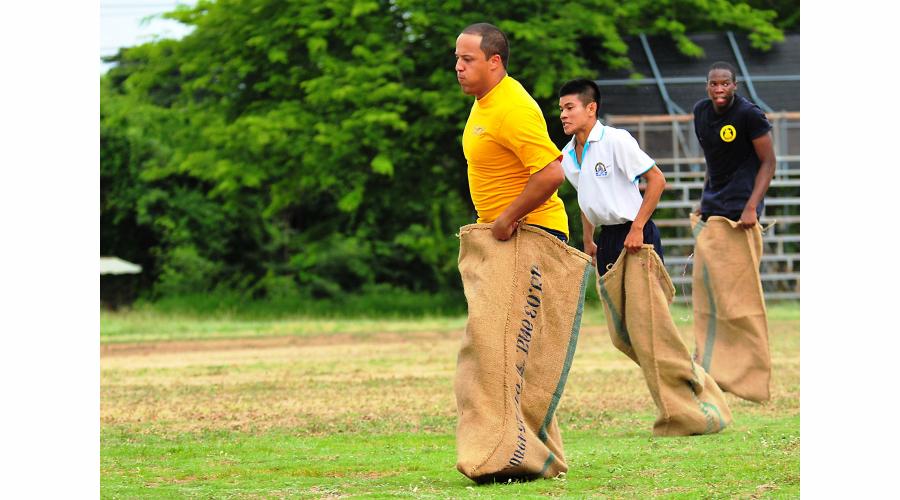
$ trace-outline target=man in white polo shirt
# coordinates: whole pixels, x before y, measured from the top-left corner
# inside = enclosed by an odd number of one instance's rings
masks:
[[[684,436],[719,432],[732,422],[730,410],[720,388],[699,364],[694,363],[668,308],[675,292],[661,260],[663,251],[658,230],[650,218],[666,185],[664,174],[627,131],[603,125],[597,119],[601,98],[598,86],[592,80],[580,79],[567,82],[559,91],[561,119],[565,133],[574,135],[572,139],[562,150],[564,175],[577,190],[582,221],[585,253],[593,255],[598,272],[598,294],[604,305],[609,333],[613,345],[640,366],[658,413],[652,429],[655,436]],[[643,176],[647,182],[644,196],[639,192],[638,181]],[[659,259],[648,249],[642,249],[645,244],[652,245]],[[595,244],[593,237],[595,226],[601,227]]]
[[[641,148],[628,131],[603,125],[597,120],[601,98],[599,88],[594,81],[587,79],[575,79],[564,84],[559,93],[559,104],[564,132],[574,137],[564,148],[562,165],[566,178],[577,190],[583,228],[584,252],[592,256],[601,277],[616,261],[623,248],[632,253],[640,250],[643,244],[652,244],[657,254],[662,258],[663,250],[658,229],[650,218],[666,185],[665,177],[654,161]],[[643,198],[638,187],[639,177],[645,177],[647,184]],[[594,230],[598,225],[600,232],[595,243]]]

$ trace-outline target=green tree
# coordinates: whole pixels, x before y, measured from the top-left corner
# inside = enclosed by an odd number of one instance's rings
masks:
[[[556,115],[554,89],[562,80],[591,73],[578,50],[584,39],[598,40],[603,49],[602,60],[613,69],[632,68],[623,36],[641,33],[671,36],[685,54],[698,54],[687,32],[727,28],[747,33],[755,46],[765,48],[783,37],[773,22],[777,13],[722,0],[571,1],[554,4],[533,0],[488,3],[463,1],[384,0],[282,1],[266,0],[199,2],[194,8],[181,7],[166,16],[196,28],[181,41],[162,40],[123,50],[113,58],[118,64],[104,76],[101,88],[101,232],[114,248],[113,236],[126,229],[142,233],[141,247],[126,249],[151,262],[151,274],[157,294],[205,292],[221,287],[235,289],[256,297],[295,294],[331,297],[385,283],[417,291],[458,290],[456,229],[474,220],[460,138],[472,99],[460,92],[453,72],[455,39],[465,25],[489,19],[503,29],[511,40],[510,74],[523,83],[551,117]]]
[[[800,32],[800,4],[799,0],[748,0],[747,3],[755,9],[764,10],[769,10],[775,12],[777,16],[773,22],[776,27],[785,31]]]

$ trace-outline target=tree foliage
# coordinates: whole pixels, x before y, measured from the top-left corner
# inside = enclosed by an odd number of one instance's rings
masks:
[[[472,100],[460,91],[453,71],[455,38],[466,24],[487,20],[501,27],[511,39],[510,74],[521,81],[550,116],[556,116],[554,90],[566,79],[593,74],[578,51],[582,40],[600,40],[603,61],[612,69],[631,68],[624,36],[640,33],[671,36],[686,55],[699,50],[686,36],[689,32],[730,29],[748,33],[755,46],[764,48],[783,38],[773,12],[723,0],[597,0],[550,3],[534,0],[494,2],[399,0],[226,0],[200,1],[195,7],[181,7],[166,16],[196,28],[180,41],[163,40],[123,50],[101,83],[101,250],[142,262],[156,294],[203,292],[223,287],[257,297],[301,294],[332,297],[384,283],[420,292],[457,289],[457,228],[476,218],[469,197],[460,137]]]

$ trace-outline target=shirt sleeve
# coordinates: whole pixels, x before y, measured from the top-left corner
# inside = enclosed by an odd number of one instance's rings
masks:
[[[614,144],[614,151],[616,166],[627,175],[631,181],[637,180],[642,175],[648,171],[656,162],[642,150],[637,142],[629,132],[625,130],[619,130],[616,136],[616,140]]]
[[[693,126],[696,138],[698,139],[698,142],[703,143],[700,139],[700,133],[699,133],[701,106],[702,100],[696,103],[692,111],[693,115]]]
[[[763,135],[772,128],[771,124],[768,120],[761,108],[755,105],[749,107],[748,111],[745,115],[746,125],[749,138],[753,140]]]
[[[561,152],[550,139],[545,121],[539,110],[524,106],[517,106],[510,110],[501,126],[502,132],[499,137],[504,146],[510,148],[532,175],[539,171],[553,161],[561,158]]]

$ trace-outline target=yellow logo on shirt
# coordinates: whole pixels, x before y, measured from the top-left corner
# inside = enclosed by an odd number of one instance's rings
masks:
[[[472,129],[472,133],[477,136],[479,136],[483,135],[485,131],[485,127],[481,126],[476,126]]]
[[[735,139],[736,135],[736,129],[731,125],[725,125],[720,131],[720,135],[721,139],[725,142],[731,142]]]

